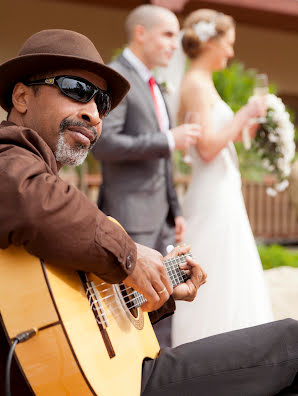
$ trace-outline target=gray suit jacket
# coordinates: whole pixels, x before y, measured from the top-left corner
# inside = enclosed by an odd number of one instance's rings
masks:
[[[134,233],[153,232],[164,222],[168,214],[174,217],[180,214],[180,210],[172,180],[171,156],[166,135],[160,131],[152,97],[149,86],[144,82],[136,71],[124,57],[121,56],[109,65],[127,78],[131,85],[130,91],[118,107],[104,120],[102,134],[99,141],[93,149],[93,153],[96,159],[100,160],[102,164],[103,183],[100,190],[98,205],[101,210],[117,219],[128,232]]]

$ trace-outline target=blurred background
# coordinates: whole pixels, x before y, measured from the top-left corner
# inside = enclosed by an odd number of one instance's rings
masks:
[[[252,94],[256,73],[266,73],[269,79],[270,91],[281,97],[290,112],[292,121],[296,126],[296,147],[298,147],[298,137],[297,133],[298,115],[298,0],[212,0],[208,1],[190,0],[152,0],[151,3],[167,7],[176,13],[181,23],[186,14],[198,8],[212,8],[230,15],[236,20],[237,36],[235,47],[235,59],[226,70],[214,74],[214,81],[221,96],[235,111],[245,103]],[[296,150],[296,159],[293,163],[289,189],[272,198],[266,194],[266,187],[274,183],[274,178],[263,170],[254,155],[244,150],[241,144],[237,146],[243,182],[243,191],[247,209],[253,232],[257,241],[264,269],[279,269],[278,274],[273,271],[266,271],[275,308],[278,317],[295,316],[298,320],[298,308],[295,302],[298,298],[298,163]],[[95,44],[106,63],[125,46],[124,23],[127,14],[137,6],[151,1],[142,0],[1,0],[0,13],[0,63],[15,56],[25,39],[37,31],[50,28],[59,28],[75,30],[88,36]],[[64,168],[61,176],[82,190],[92,201],[96,201],[100,180],[100,165],[89,155],[86,163],[75,170]],[[175,183],[181,200],[191,177],[191,168],[181,161],[181,155],[178,151],[174,156],[175,166]],[[0,109],[0,120],[7,118],[5,112]],[[285,298],[279,299],[282,292]]]

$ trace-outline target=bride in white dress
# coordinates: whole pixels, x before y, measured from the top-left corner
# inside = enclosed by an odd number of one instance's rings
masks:
[[[183,203],[184,214],[187,221],[187,229],[185,242],[192,246],[192,252],[207,273],[207,283],[199,291],[196,299],[191,303],[177,301],[177,309],[173,319],[172,336],[173,346],[223,332],[265,323],[273,320],[271,307],[264,280],[262,267],[248,219],[241,191],[241,181],[236,153],[233,142],[241,138],[241,132],[250,119],[264,115],[265,109],[261,99],[257,99],[243,107],[235,115],[227,104],[219,97],[212,80],[212,72],[225,67],[228,59],[234,55],[233,46],[235,38],[235,31],[233,18],[212,10],[198,10],[189,15],[185,22],[182,43],[184,51],[190,60],[190,66],[182,81],[178,120],[184,122],[186,113],[192,114],[191,122],[198,121],[201,125],[201,135],[195,147],[190,150],[192,158],[192,179]],[[255,133],[257,125],[252,125],[250,129],[251,137]]]

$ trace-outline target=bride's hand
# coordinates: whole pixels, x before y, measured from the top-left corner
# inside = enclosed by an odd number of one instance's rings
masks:
[[[245,105],[237,112],[238,117],[241,119],[239,131],[238,135],[235,140],[239,141],[243,141],[243,132],[244,128],[249,134],[250,139],[254,138],[258,129],[260,122],[266,115],[266,108],[265,97],[254,97]]]
[[[266,113],[266,108],[265,97],[253,97],[251,101],[245,105],[242,109],[246,112],[246,114],[248,121],[251,119],[256,118],[260,118],[265,117]]]

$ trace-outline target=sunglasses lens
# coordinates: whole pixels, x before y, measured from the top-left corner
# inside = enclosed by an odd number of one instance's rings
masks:
[[[67,96],[71,98],[80,102],[87,103],[93,98],[95,93],[96,93],[95,99],[99,114],[103,117],[106,117],[109,113],[111,109],[111,100],[109,94],[99,89],[97,89],[86,81],[80,80],[75,78],[67,77],[58,77],[56,81],[61,91]]]
[[[103,117],[106,117],[109,113],[111,109],[111,99],[109,94],[104,92],[99,91],[97,95],[96,96],[96,102],[99,114]]]
[[[93,87],[87,83],[80,81],[76,79],[65,77],[63,77],[59,82],[58,80],[58,84],[63,93],[73,99],[82,102],[86,103],[87,102],[91,99],[94,93],[94,87]]]

